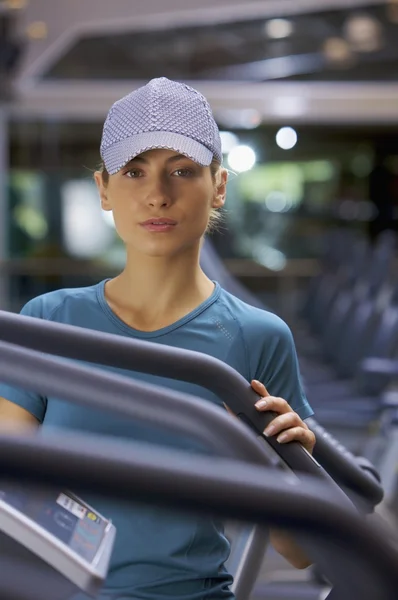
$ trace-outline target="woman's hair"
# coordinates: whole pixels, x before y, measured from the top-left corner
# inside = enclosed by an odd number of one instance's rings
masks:
[[[212,208],[210,212],[208,224],[206,230],[205,234],[211,233],[219,228],[222,223],[223,219],[223,214],[220,209]],[[211,175],[214,183],[217,184],[221,171],[221,164],[214,159],[210,166]],[[98,171],[101,172],[104,185],[106,186],[109,181],[109,175],[103,162],[99,163]]]

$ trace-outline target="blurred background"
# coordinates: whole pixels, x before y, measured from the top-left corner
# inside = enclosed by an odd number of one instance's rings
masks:
[[[89,285],[122,269],[124,252],[108,214],[102,213],[92,176],[98,162],[102,123],[112,102],[154,77],[163,76],[190,83],[209,99],[222,133],[225,166],[231,170],[225,221],[211,240],[231,272],[290,322],[302,290],[319,269],[325,237],[332,228],[339,227],[364,234],[372,244],[380,232],[398,227],[398,1],[330,0],[200,0],[111,0],[1,0],[0,5],[0,307],[17,311],[32,296],[62,287]]]

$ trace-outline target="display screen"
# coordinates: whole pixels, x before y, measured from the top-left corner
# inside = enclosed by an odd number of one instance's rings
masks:
[[[60,493],[34,492],[14,486],[2,485],[0,491],[0,499],[15,508],[72,549],[80,556],[89,562],[93,560],[103,539],[104,532],[108,522],[90,509],[82,502],[67,492]]]

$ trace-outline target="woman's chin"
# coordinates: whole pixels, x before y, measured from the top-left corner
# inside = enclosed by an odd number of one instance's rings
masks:
[[[200,250],[201,237],[196,235],[194,239],[182,240],[160,239],[160,235],[159,238],[148,241],[143,239],[138,245],[135,239],[133,244],[127,244],[127,245],[132,253],[154,258],[174,258],[179,255],[190,254],[194,253],[197,254]]]

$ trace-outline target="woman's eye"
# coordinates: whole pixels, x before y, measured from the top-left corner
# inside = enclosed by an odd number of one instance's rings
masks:
[[[136,178],[140,176],[141,172],[140,170],[136,169],[131,169],[125,173],[126,176],[130,178]]]
[[[192,176],[194,174],[192,169],[186,168],[181,168],[173,172],[173,175],[178,177],[179,178],[184,178]],[[143,176],[143,172],[139,169],[134,168],[136,169],[130,169],[123,174],[129,178],[130,178],[134,179]]]
[[[191,170],[187,168],[180,168],[182,169],[178,169],[173,173],[178,175],[178,177],[188,177],[192,175],[193,174],[192,170]]]

